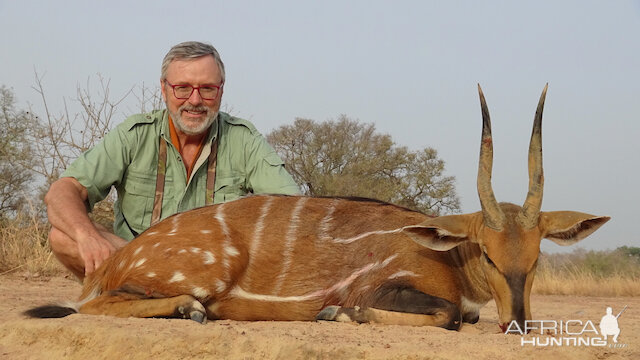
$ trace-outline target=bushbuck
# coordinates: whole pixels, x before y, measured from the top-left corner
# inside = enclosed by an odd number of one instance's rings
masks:
[[[328,320],[435,326],[458,330],[463,322],[476,323],[480,308],[493,298],[497,304],[500,327],[504,330],[513,319],[523,328],[525,320],[531,319],[529,298],[543,237],[562,245],[570,245],[594,232],[611,218],[570,211],[542,212],[543,175],[541,137],[541,122],[547,86],[543,89],[535,116],[529,151],[529,191],[523,206],[496,202],[491,183],[493,150],[490,117],[482,90],[478,84],[483,122],[477,186],[482,210],[476,213],[435,217],[390,204],[368,199],[265,195],[251,196],[227,203],[204,207],[174,215],[154,225],[112,256],[86,279],[79,301],[71,305],[49,305],[29,310],[26,314],[36,317],[61,317],[72,313],[112,315],[122,317],[182,317],[204,323],[208,319],[256,320]]]

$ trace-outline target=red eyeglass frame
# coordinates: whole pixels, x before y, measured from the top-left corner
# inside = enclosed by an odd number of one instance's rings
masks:
[[[199,91],[198,92],[198,95],[204,100],[216,100],[220,92],[220,89],[223,87],[224,83],[218,86],[219,85],[211,85],[197,86],[197,87],[190,84],[175,84],[177,85],[171,84],[167,79],[163,80],[172,88],[174,96],[176,99],[185,100],[189,99],[195,90]],[[175,87],[177,87],[178,86],[188,86],[192,88],[192,90],[188,97],[184,98],[182,97],[178,97],[175,92]],[[200,94],[200,88],[204,87],[210,87],[215,88],[217,89],[216,96],[213,98],[207,98],[203,97],[201,93]]]

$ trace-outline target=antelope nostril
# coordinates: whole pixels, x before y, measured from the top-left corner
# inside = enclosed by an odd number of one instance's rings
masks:
[[[508,327],[506,323],[500,323],[499,326],[502,332],[502,333],[506,333]]]

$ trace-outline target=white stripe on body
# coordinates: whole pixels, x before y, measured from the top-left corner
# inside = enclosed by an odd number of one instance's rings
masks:
[[[258,255],[259,250],[262,243],[266,217],[270,212],[274,197],[266,197],[266,199],[262,205],[259,218],[255,226],[249,251],[249,257],[247,266],[247,270],[252,268],[253,261]],[[244,284],[247,288],[251,288],[251,283],[252,279],[251,276],[245,276],[243,280],[244,280]]]
[[[331,223],[334,219],[333,218],[333,213],[335,212],[337,205],[339,201],[338,199],[333,199],[324,218],[321,221],[318,227],[318,240],[330,240],[333,238],[329,234],[330,227]]]
[[[387,230],[382,230],[366,232],[353,237],[344,239],[342,238],[337,238],[333,239],[333,242],[341,244],[349,244],[367,237],[372,236],[379,235],[394,234],[402,232],[404,228],[397,228],[399,229]]]
[[[231,281],[230,274],[230,261],[229,256],[231,255],[229,249],[232,248],[234,249],[231,243],[230,235],[228,226],[224,218],[224,203],[219,205],[218,204],[214,217],[220,225],[224,238],[222,244],[223,252],[224,256],[223,257],[222,262],[224,269],[223,279],[227,282]]]
[[[297,232],[300,221],[300,214],[308,198],[306,197],[299,197],[292,212],[288,230],[285,239],[283,254],[283,263],[281,271],[277,277],[276,284],[272,294],[277,295],[281,290],[282,286],[292,264],[292,257],[296,239],[297,239]]]
[[[416,277],[421,276],[411,271],[405,270],[401,270],[389,276],[388,279],[394,279],[402,277]]]

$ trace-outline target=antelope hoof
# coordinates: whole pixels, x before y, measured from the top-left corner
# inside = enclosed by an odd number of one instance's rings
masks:
[[[340,308],[339,306],[327,306],[318,313],[315,320],[335,321],[338,314],[338,312]]]
[[[207,319],[206,315],[206,311],[204,307],[200,302],[196,301],[192,301],[191,304],[184,306],[179,306],[177,310],[181,317],[186,319],[190,319],[202,324],[206,324]]]
[[[201,312],[196,310],[189,313],[190,319],[202,324],[206,324],[207,319],[205,314]]]

